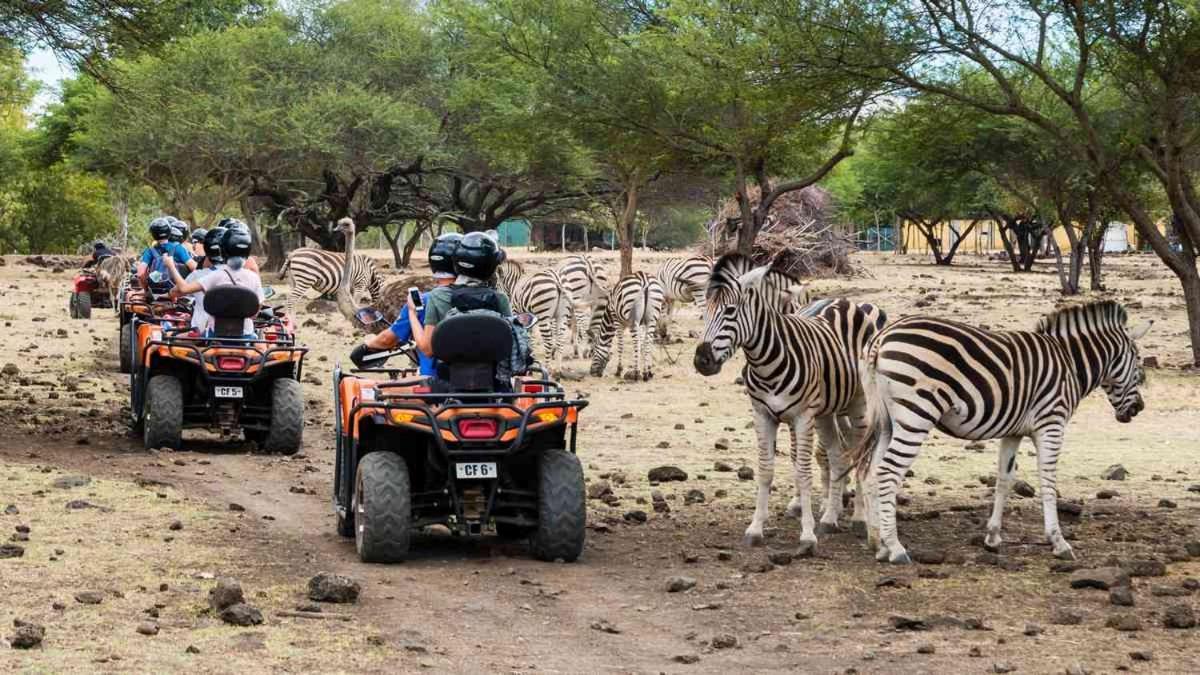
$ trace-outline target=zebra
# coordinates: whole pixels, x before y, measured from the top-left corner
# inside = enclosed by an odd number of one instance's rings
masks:
[[[589,333],[593,335],[591,376],[602,376],[610,357],[612,340],[615,332],[617,340],[617,377],[622,375],[624,331],[627,327],[632,335],[634,354],[633,380],[653,378],[653,330],[664,301],[664,290],[658,279],[643,272],[637,272],[618,281],[609,293],[606,303],[595,311]]]
[[[521,269],[515,262],[505,273],[504,266],[511,264],[507,260],[498,271],[498,286],[509,295],[514,311],[531,313],[537,316],[539,332],[549,360],[556,363],[561,358],[560,338],[570,319],[572,308],[571,298],[564,287],[564,283],[556,271],[546,270],[527,276],[512,275],[512,271]]]
[[[862,374],[871,430],[857,450],[854,465],[868,482],[868,542],[877,546],[876,559],[905,565],[912,561],[896,535],[895,493],[930,431],[935,428],[951,436],[971,440],[999,438],[998,478],[984,545],[992,549],[999,547],[1002,515],[1016,467],[1016,454],[1022,437],[1031,437],[1037,452],[1045,532],[1058,559],[1074,559],[1074,554],[1058,526],[1056,468],[1065,426],[1082,399],[1097,387],[1105,389],[1118,421],[1126,424],[1145,407],[1138,388],[1144,381],[1136,343],[1150,328],[1150,323],[1128,329],[1126,309],[1111,300],[1064,308],[1041,318],[1033,331],[994,332],[952,321],[919,316],[905,317],[880,333],[868,347]]]
[[[510,259],[506,259],[499,264],[495,273],[494,285],[504,291],[511,296],[512,291],[515,287],[517,282],[524,274],[523,266],[518,262]]]
[[[676,302],[692,301],[696,306],[703,306],[705,291],[713,265],[713,259],[703,256],[693,256],[686,258],[671,258],[666,260],[659,266],[655,276],[664,288],[665,298],[665,311],[661,314],[657,327],[658,339],[665,341],[668,336],[668,329]]]
[[[119,254],[102,258],[96,265],[96,273],[98,281],[108,290],[114,308],[119,315],[120,309],[120,299],[121,287],[130,276],[133,262],[131,258]]]
[[[580,352],[579,347],[585,332],[585,326],[590,316],[598,306],[602,306],[608,295],[608,281],[607,274],[589,258],[584,256],[570,256],[561,263],[557,270],[567,289],[573,303],[569,338],[573,355],[578,356]]]
[[[792,300],[781,290],[788,275],[770,270],[768,266],[754,268],[750,258],[734,253],[717,259],[706,291],[705,330],[695,353],[694,366],[701,375],[714,376],[739,347],[745,352],[744,383],[751,402],[759,447],[758,488],[754,516],[744,535],[748,545],[762,545],[773,477],[776,436],[780,423],[786,422],[791,429],[795,493],[788,506],[788,515],[801,517],[801,551],[812,552],[817,542],[811,506],[811,454],[814,428],[826,454],[828,468],[822,468],[827,497],[820,520],[820,532],[836,531],[841,509],[845,453],[857,446],[857,437],[865,433],[866,404],[859,384],[858,360],[861,349],[886,322],[886,314],[874,306],[843,300],[823,301],[809,310],[815,317],[792,313]],[[855,521],[865,518],[860,486],[856,493]],[[843,445],[839,440],[844,430],[848,437]]]
[[[290,288],[286,305],[286,313],[294,318],[293,307],[296,300],[307,295],[313,289],[320,295],[336,293],[341,280],[345,259],[344,254],[311,248],[299,248],[287,255],[279,275],[287,277]],[[360,254],[351,257],[352,295],[364,290],[369,294],[372,304],[377,303],[381,297],[383,280],[373,260]]]

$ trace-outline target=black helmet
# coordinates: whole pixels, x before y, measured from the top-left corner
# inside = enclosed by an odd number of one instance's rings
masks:
[[[187,231],[182,221],[169,216],[170,230],[169,240],[172,242],[180,243],[185,240]]]
[[[102,241],[96,241],[93,246],[94,250],[98,251],[102,250],[106,248],[106,244]]]
[[[500,250],[495,241],[482,232],[473,232],[463,236],[452,256],[455,273],[484,281],[491,278],[499,263],[498,255]]]
[[[439,236],[430,248],[428,254],[429,264],[433,273],[455,274],[453,255],[463,238],[460,233],[446,233]]]
[[[220,246],[222,255],[226,260],[236,257],[246,258],[250,256],[251,252],[252,241],[248,230],[232,227],[228,227],[221,236],[221,242]]]
[[[248,226],[243,222],[238,219],[230,217],[225,217],[219,222],[218,227],[222,227],[228,229],[240,229],[245,231],[249,230]]]
[[[227,230],[221,227],[216,227],[206,233],[203,240],[205,255],[210,262],[214,265],[225,262],[221,247],[223,237]]]
[[[197,228],[190,233],[190,241],[194,243],[204,243],[207,233],[205,229],[201,228]]]
[[[149,225],[149,231],[153,239],[156,241],[169,238],[172,230],[170,222],[166,217],[160,217],[152,220]]]

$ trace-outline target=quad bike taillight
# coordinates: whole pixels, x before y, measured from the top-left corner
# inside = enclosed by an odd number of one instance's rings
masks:
[[[457,424],[459,437],[465,440],[486,440],[495,438],[498,433],[498,424],[495,419],[485,418],[479,418],[475,419],[467,419],[459,420]]]
[[[523,384],[522,389],[523,393],[541,393],[544,389],[542,385],[534,384]]]
[[[217,366],[219,370],[228,371],[239,371],[245,368],[246,362],[246,358],[239,356],[222,356],[217,359]]]

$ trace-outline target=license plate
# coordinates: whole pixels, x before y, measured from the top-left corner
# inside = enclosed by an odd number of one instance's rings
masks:
[[[456,475],[458,479],[495,479],[497,476],[497,466],[495,462],[475,462],[471,463],[456,463]]]
[[[214,394],[216,398],[235,399],[243,399],[243,387],[227,386],[216,386]]]

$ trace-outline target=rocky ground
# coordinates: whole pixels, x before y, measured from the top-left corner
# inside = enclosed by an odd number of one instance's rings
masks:
[[[1200,478],[1194,462],[1200,443],[1200,379],[1180,366],[1189,361],[1181,293],[1167,271],[1149,255],[1109,257],[1106,296],[1125,301],[1135,319],[1156,319],[1141,352],[1157,361],[1143,390],[1148,409],[1128,425],[1118,424],[1101,394],[1086,400],[1068,430],[1060,478],[1065,526],[1081,560],[1064,566],[1044,544],[1037,500],[1015,497],[1006,518],[1004,550],[993,556],[978,546],[989,508],[996,449],[938,437],[927,444],[908,482],[900,535],[923,562],[906,569],[880,565],[849,532],[823,537],[816,557],[792,560],[799,528],[782,513],[791,489],[790,472],[780,463],[765,549],[743,549],[738,543],[751,514],[755,445],[734,362],[713,378],[701,378],[690,366],[698,313],[686,308],[674,333],[683,340],[657,350],[657,377],[649,383],[626,383],[611,375],[571,382],[593,402],[583,414],[580,447],[592,493],[588,547],[580,563],[537,564],[517,545],[429,536],[416,540],[414,560],[395,566],[364,566],[334,530],[329,501],[332,455],[328,377],[354,342],[341,316],[313,307],[301,337],[312,348],[305,378],[309,411],[304,454],[293,458],[263,456],[205,434],[189,435],[184,453],[147,452],[125,431],[126,381],[115,372],[116,319],[99,309],[91,321],[70,321],[65,312],[71,268],[56,261],[6,257],[0,269],[0,421],[0,666],[4,671],[441,671],[698,672],[739,670],[845,672],[1196,672],[1200,667],[1195,619],[1200,561]],[[1003,328],[1027,327],[1056,304],[1052,270],[1016,275],[999,263],[961,255],[953,269],[939,269],[917,258],[866,253],[861,278],[812,282],[817,295],[842,295],[877,303],[895,317],[920,311]],[[312,600],[310,579],[321,572],[345,575],[360,585],[352,604]],[[651,485],[648,471],[663,464],[680,468],[687,478]],[[1036,481],[1026,445],[1018,477]],[[552,264],[556,256],[516,254],[534,266]],[[1126,470],[1122,481],[1102,478],[1117,463]]]

